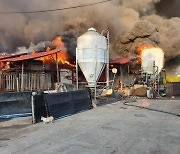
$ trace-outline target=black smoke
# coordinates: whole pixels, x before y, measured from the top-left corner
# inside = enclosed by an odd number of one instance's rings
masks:
[[[60,34],[58,35],[62,37],[62,41],[63,41],[65,46],[68,50],[68,53],[73,56],[77,55],[76,54],[76,50],[77,42],[78,33],[74,30],[72,29],[68,29],[70,30],[59,33]]]
[[[157,14],[158,14],[165,17],[169,18],[174,17],[180,17],[180,8],[179,10],[180,4],[180,0],[161,0],[160,2],[156,4],[156,6]]]

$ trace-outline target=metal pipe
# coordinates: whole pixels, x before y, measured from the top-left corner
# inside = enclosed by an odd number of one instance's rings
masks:
[[[76,89],[78,90],[79,89],[78,84],[78,60],[77,47],[76,50]]]
[[[94,97],[94,102],[96,105],[96,101],[97,89],[97,83],[95,83],[95,90],[94,94],[95,92]]]
[[[11,72],[10,76],[11,84],[11,90],[13,90],[13,77]]]
[[[109,31],[106,29],[105,29],[101,32],[101,36],[102,34],[104,37],[104,32],[106,32],[107,45],[107,49],[108,53],[106,59],[107,57],[106,61],[107,59],[106,66],[106,85],[109,86]]]
[[[95,62],[94,60],[95,64],[95,67],[94,72],[95,78],[93,79],[95,79],[94,83],[95,87],[93,88],[95,88],[94,95],[94,102],[96,105],[96,98],[97,88],[96,90],[97,86],[97,84],[98,80],[97,82],[98,79],[96,80],[97,65],[97,60],[96,51],[95,49],[94,56]]]
[[[11,84],[10,88],[12,91],[13,87],[13,83],[12,78],[12,74],[10,74],[10,86]]]
[[[59,71],[58,60],[58,56],[56,52],[56,63],[57,75],[57,92],[59,92]]]
[[[35,90],[36,82],[35,84],[36,79],[36,75],[37,74],[33,73],[33,83],[32,90]]]
[[[8,76],[8,90],[12,89],[11,88],[11,82],[10,73]]]
[[[15,74],[13,74],[13,90],[15,90]]]
[[[33,85],[33,75],[34,74],[30,73],[30,80],[31,82],[30,87],[31,92],[32,91]]]
[[[32,74],[28,73],[28,82],[29,80],[28,90],[31,90],[31,75]]]
[[[5,83],[5,89],[8,90],[8,89],[7,85],[8,87],[7,76],[5,73],[5,81],[6,85]]]
[[[17,91],[19,91],[19,78],[17,73],[16,81],[17,87]]]
[[[115,79],[116,73],[114,73],[114,76],[112,82],[111,88],[113,88]]]
[[[9,74],[8,76],[9,80],[8,78],[9,82],[9,90],[11,90],[11,74]]]
[[[121,78],[121,91],[123,88],[123,75],[122,66],[120,64],[120,68]]]
[[[34,108],[35,110],[34,103],[34,97],[37,93],[36,92],[32,92],[31,98],[31,102],[32,112],[32,123],[35,124],[36,123],[35,114]]]
[[[95,81],[94,86],[95,84],[95,89],[94,100],[96,104],[96,99],[97,87],[96,74],[97,63],[95,59]],[[96,60],[96,57],[95,58]]]
[[[24,62],[22,62],[22,67],[21,80],[21,91],[23,91],[24,83],[23,78],[24,80],[23,76],[24,72]]]

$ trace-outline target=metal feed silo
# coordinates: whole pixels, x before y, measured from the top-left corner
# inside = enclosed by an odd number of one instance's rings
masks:
[[[141,62],[142,73],[141,77],[143,77],[142,83],[147,85],[147,96],[148,98],[152,98],[154,97],[154,93],[156,93],[157,96],[161,96],[163,93],[164,95],[165,87],[163,83],[164,77],[166,76],[164,71],[162,71],[162,69],[164,65],[164,53],[161,48],[156,47],[152,47],[154,48],[148,48],[143,50],[141,55],[142,63]],[[161,90],[161,94],[160,92]]]
[[[102,31],[102,33],[100,34],[93,28],[89,28],[88,31],[79,37],[78,37],[77,41],[76,56],[76,73],[77,77],[75,78],[78,78],[78,64],[88,83],[88,86],[91,87],[96,87],[97,82],[101,74],[105,67],[106,65],[107,81],[109,78],[109,32],[106,30]],[[78,86],[78,80],[76,80],[77,82],[77,88]],[[104,36],[104,33],[106,33],[106,36]],[[108,80],[107,84],[110,82]]]
[[[160,73],[164,65],[164,51],[163,53],[162,49],[158,48],[154,48],[156,47],[152,48],[144,49],[142,52],[142,62],[141,66],[143,71],[144,72],[148,74],[154,74],[154,71],[157,71],[158,75]],[[153,67],[156,66],[156,68]]]

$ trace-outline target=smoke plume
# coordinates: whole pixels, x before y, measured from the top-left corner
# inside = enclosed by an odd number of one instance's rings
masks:
[[[111,48],[110,53],[111,59],[118,55],[119,56],[126,56],[135,54],[137,45],[144,43],[150,43],[161,47],[165,53],[165,57],[167,61],[176,57],[180,54],[180,12],[178,8],[179,4],[179,0],[112,0],[112,1],[96,5],[74,9],[52,12],[33,14],[16,14],[6,15],[0,14],[0,52],[12,53],[13,52],[23,50],[24,52],[28,49],[36,48],[40,52],[46,45],[48,40],[50,42],[58,35],[62,36],[62,38],[71,55],[75,55],[76,38],[84,33],[89,27],[95,27],[99,32],[105,29],[110,29],[110,46]],[[24,11],[41,10],[59,8],[74,6],[91,3],[95,2],[92,0],[75,0],[77,1],[69,0],[30,0],[32,1],[16,0],[13,1],[8,0],[0,2],[0,8],[1,12],[16,11]],[[18,48],[18,47],[23,46],[25,47]]]

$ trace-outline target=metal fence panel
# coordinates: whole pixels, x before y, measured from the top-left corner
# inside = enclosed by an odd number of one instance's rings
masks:
[[[37,95],[33,96],[33,101],[34,105],[33,103],[34,109],[34,117],[33,115],[34,119],[34,123],[40,122],[41,120],[41,116],[46,117],[48,116],[48,110],[47,110],[44,98],[44,96],[42,93],[41,95]]]
[[[59,118],[65,116],[74,114],[81,111],[91,109],[92,107],[92,103],[90,99],[89,94],[87,91],[81,90],[79,91],[74,91],[61,93],[51,94],[45,95],[45,99],[49,110],[50,115],[54,116],[55,118]]]
[[[0,116],[6,115],[6,117],[13,117],[13,115],[30,115],[32,111],[31,104],[31,92],[7,92],[5,93],[0,93]]]

